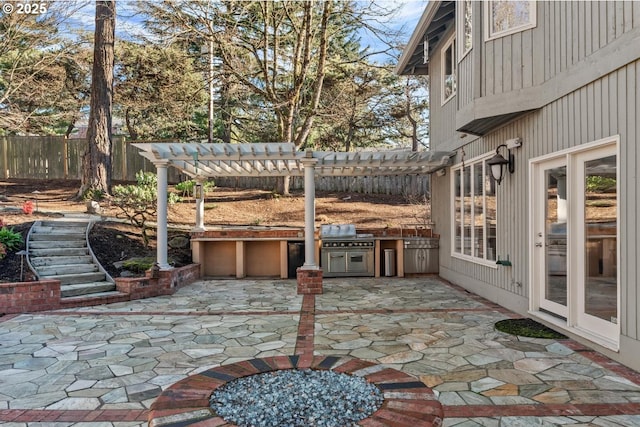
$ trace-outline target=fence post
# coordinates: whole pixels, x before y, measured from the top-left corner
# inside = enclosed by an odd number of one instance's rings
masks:
[[[128,148],[127,150],[128,145],[125,137],[119,138],[119,140],[121,145],[122,167],[122,180],[125,181],[127,180],[127,172],[128,174],[127,166],[128,152]]]
[[[0,140],[2,143],[3,162],[2,165],[3,165],[2,170],[3,179],[8,179],[9,177],[9,171],[8,158],[7,153],[8,149],[7,147],[8,143],[7,139],[3,137]]]

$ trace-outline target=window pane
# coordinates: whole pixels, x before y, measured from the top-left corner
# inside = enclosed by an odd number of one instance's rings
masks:
[[[443,99],[445,100],[455,94],[456,89],[456,85],[455,66],[456,62],[454,58],[455,46],[455,40],[445,51],[443,61],[444,59],[444,82]]]
[[[461,44],[462,52],[463,54],[470,50],[472,46],[472,0],[464,0],[462,4],[463,4],[463,38]]]
[[[462,253],[462,248],[461,244],[462,240],[462,218],[461,189],[461,170],[459,169],[454,172],[454,192],[455,196],[454,201],[455,232],[454,252],[458,253]]]
[[[485,220],[484,209],[483,186],[483,163],[478,163],[473,166],[474,185],[473,186],[473,225],[474,229],[473,240],[473,254],[475,257],[484,258],[484,226]]]
[[[486,244],[486,259],[494,261],[496,260],[496,251],[497,247],[496,232],[497,217],[496,188],[496,183],[490,171],[490,166],[485,163],[484,183],[485,205],[485,212],[484,216],[485,220]]]
[[[471,189],[471,167],[467,165],[464,169],[463,182],[463,212],[464,238],[463,253],[466,255],[471,255],[471,215],[472,204]]]
[[[585,307],[586,313],[617,324],[617,191],[616,187],[617,179],[616,155],[585,162],[585,204],[584,208],[585,220]]]
[[[490,16],[491,21],[490,28],[490,36],[499,33],[527,25],[533,23],[533,17],[531,13],[531,7],[535,5],[528,1],[519,1],[503,0],[501,1],[492,1],[490,4],[491,11]]]
[[[567,166],[563,166],[545,171],[546,200],[545,211],[546,235],[545,249],[546,257],[546,273],[545,298],[563,306],[567,306],[567,220],[568,216],[567,193]]]

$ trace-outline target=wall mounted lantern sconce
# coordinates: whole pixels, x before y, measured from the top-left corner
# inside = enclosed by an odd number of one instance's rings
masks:
[[[500,185],[506,173],[507,168],[511,174],[515,172],[515,160],[514,156],[511,152],[511,149],[520,147],[522,144],[521,138],[515,138],[509,140],[504,144],[499,145],[496,150],[496,154],[491,159],[487,160],[487,165],[490,165],[491,173],[498,185]],[[503,157],[499,152],[502,147],[507,148],[507,158]]]

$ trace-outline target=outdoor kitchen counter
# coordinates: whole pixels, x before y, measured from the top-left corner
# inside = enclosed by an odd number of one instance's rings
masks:
[[[230,227],[212,228],[205,231],[192,231],[191,236],[193,262],[201,264],[201,275],[205,276],[242,278],[247,277],[273,277],[288,278],[288,243],[293,242],[304,242],[304,228],[255,226],[249,227]],[[319,243],[316,235],[316,258],[319,259]]]
[[[248,227],[225,227],[211,228],[204,231],[191,231],[191,237],[193,262],[201,264],[201,276],[242,278],[249,277],[274,277],[285,278],[290,277],[289,260],[289,243],[304,243],[304,228],[256,226]],[[404,277],[404,248],[403,243],[405,239],[419,237],[437,237],[432,234],[430,229],[411,230],[395,228],[358,229],[358,233],[372,234],[375,242],[374,261],[376,278],[385,275],[384,266],[384,249],[393,249],[395,257],[395,276]],[[315,246],[316,262],[320,264],[320,240],[318,231],[315,232]]]

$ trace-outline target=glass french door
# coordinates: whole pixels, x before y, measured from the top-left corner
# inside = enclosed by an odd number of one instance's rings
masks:
[[[595,337],[615,348],[619,334],[618,225],[618,161],[615,143],[587,149],[571,151],[560,156],[532,163],[532,195],[533,199],[531,268],[532,274],[532,310],[546,313],[587,336]]]
[[[537,289],[537,294],[539,298],[539,308],[566,320],[568,316],[568,306],[567,257],[567,172],[566,157],[557,158],[538,165],[536,180],[538,187],[536,209],[537,222],[535,226],[534,249]]]

